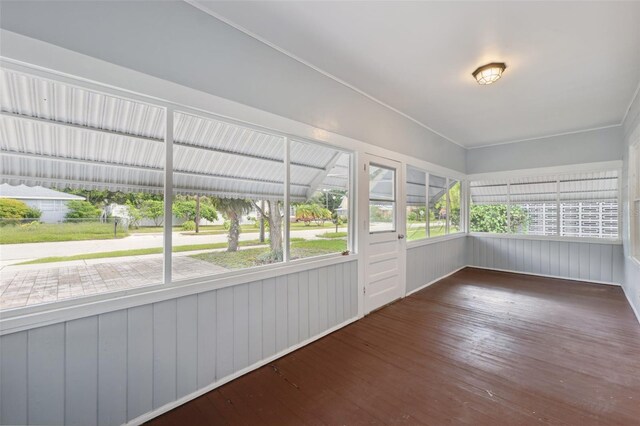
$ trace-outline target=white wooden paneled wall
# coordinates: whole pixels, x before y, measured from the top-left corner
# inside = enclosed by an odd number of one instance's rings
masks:
[[[407,253],[407,272],[406,276],[407,282],[407,293],[412,291],[436,280],[466,265],[465,252],[465,247],[466,237],[461,237],[434,243],[408,248]]]
[[[621,284],[624,278],[624,258],[622,244],[610,244],[521,239],[469,236],[467,240],[467,261],[469,265],[504,270],[583,280]]]
[[[640,267],[629,258],[626,259],[625,266],[625,278],[624,287],[625,293],[630,302],[640,323]]]
[[[210,385],[357,316],[358,306],[357,281],[357,262],[353,261],[179,298],[0,336],[0,420],[2,424],[95,425],[119,425]]]

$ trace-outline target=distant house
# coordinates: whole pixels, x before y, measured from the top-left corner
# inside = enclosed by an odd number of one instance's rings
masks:
[[[17,186],[13,186],[6,183],[0,184],[0,198],[7,198],[19,200],[31,207],[39,209],[42,213],[40,221],[46,223],[54,223],[63,221],[68,210],[67,203],[73,200],[85,200],[85,197],[75,195],[62,192],[39,186],[30,187],[23,184]]]

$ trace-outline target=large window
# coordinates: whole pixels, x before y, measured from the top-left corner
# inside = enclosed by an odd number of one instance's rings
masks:
[[[8,309],[163,283],[163,182],[165,159],[165,108],[123,96],[116,96],[3,69],[0,73],[1,130],[0,135],[2,171],[0,182],[0,239],[2,258],[0,309]]]
[[[407,166],[406,181],[406,225],[407,239],[410,241],[441,236],[462,231],[461,210],[461,181],[454,179],[431,174],[412,166]]]
[[[406,187],[406,232],[407,240],[410,241],[427,238],[427,229],[428,223],[427,219],[426,184],[426,172],[411,166],[407,166]]]
[[[327,145],[292,138],[187,109],[173,110],[171,106],[109,89],[104,93],[85,86],[2,69],[0,76],[2,174],[0,181],[0,239],[3,269],[0,284],[0,309],[10,309],[164,283],[178,282],[317,256],[344,253],[350,249],[349,233],[352,153]]]
[[[470,212],[470,232],[507,233],[530,235],[617,239],[619,235],[618,188],[618,171],[602,171],[551,176],[518,178],[499,181],[471,181],[470,186],[471,207]]]

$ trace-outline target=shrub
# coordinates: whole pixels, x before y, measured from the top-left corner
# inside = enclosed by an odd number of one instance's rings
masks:
[[[24,218],[29,219],[40,219],[42,215],[42,211],[36,208],[30,207],[29,208],[24,217]]]
[[[39,221],[32,221],[21,225],[21,228],[30,230],[39,228],[41,224]]]
[[[76,200],[72,200],[67,203],[68,211],[65,216],[66,222],[79,222],[85,219],[95,219],[101,216],[101,210],[96,207],[89,202],[85,201]]]
[[[191,220],[187,220],[189,221],[185,221],[181,226],[182,230],[187,231],[194,231],[196,226],[195,225],[195,221]]]
[[[494,204],[492,205],[472,205],[470,211],[470,231],[475,232],[502,233],[521,231],[528,227],[528,215],[520,206],[511,206],[510,213],[510,228],[507,224],[507,206],[504,204]]]
[[[26,217],[26,215],[30,209],[28,205],[21,201],[7,198],[2,198],[4,199],[0,199],[0,219],[22,219]]]

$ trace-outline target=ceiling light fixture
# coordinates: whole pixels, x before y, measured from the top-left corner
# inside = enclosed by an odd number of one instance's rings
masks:
[[[473,76],[480,85],[486,85],[491,84],[495,82],[500,79],[506,67],[506,63],[491,63],[478,67],[472,74]]]

